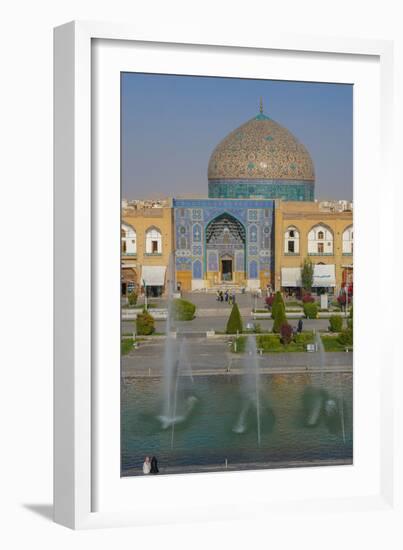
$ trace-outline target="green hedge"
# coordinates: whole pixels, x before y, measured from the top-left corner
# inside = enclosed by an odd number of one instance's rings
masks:
[[[154,317],[145,311],[142,313],[137,315],[136,323],[136,327],[137,335],[150,335],[154,333],[155,329],[155,324]]]
[[[235,303],[232,308],[231,313],[228,320],[226,328],[226,334],[236,334],[237,332],[242,333],[243,331],[243,325],[242,320],[239,309],[237,303]]]
[[[285,346],[281,341],[281,336],[277,334],[263,334],[256,337],[257,348],[262,350],[265,353],[297,352],[302,352],[306,351],[306,344],[313,343],[314,340],[312,331],[296,335],[295,340]],[[243,353],[246,348],[246,336],[241,336],[236,339],[236,353]],[[235,353],[234,341],[232,344],[231,351]]]
[[[329,318],[329,331],[332,332],[341,332],[343,327],[343,318],[339,315],[335,315]]]
[[[309,302],[304,304],[303,308],[304,312],[304,315],[309,319],[316,319],[317,317],[318,311],[318,307],[316,303],[309,303]]]
[[[309,343],[313,343],[314,339],[313,332],[311,331],[306,331],[308,332],[303,332],[299,333],[295,336],[295,340],[297,344],[301,344],[305,345]]]
[[[352,344],[343,344],[340,340],[340,336],[332,335],[323,335],[321,337],[324,348],[326,352],[338,352],[342,351],[344,352],[346,348],[352,349]]]
[[[184,299],[176,299],[173,301],[172,312],[173,316],[175,320],[184,321],[190,320],[194,319],[195,315],[196,307],[193,303]]]

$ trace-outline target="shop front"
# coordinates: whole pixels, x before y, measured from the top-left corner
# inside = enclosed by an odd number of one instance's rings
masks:
[[[323,264],[316,264],[314,268],[312,288],[312,292],[318,295],[326,293],[330,294],[334,294],[334,290],[336,285],[335,266],[334,264],[327,265]],[[302,290],[301,267],[283,267],[281,270],[281,287],[283,292],[288,296],[292,296],[298,298],[301,296]]]
[[[154,297],[159,297],[164,293],[165,283],[166,270],[166,266],[143,266],[142,269],[141,281],[142,283],[143,291],[147,293],[147,296]]]

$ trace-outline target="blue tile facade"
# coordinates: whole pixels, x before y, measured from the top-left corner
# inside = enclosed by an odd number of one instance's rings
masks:
[[[234,258],[234,269],[238,272],[244,272],[249,279],[258,279],[260,270],[268,271],[272,269],[274,258],[273,235],[274,213],[275,204],[273,200],[252,199],[230,200],[210,199],[173,199],[175,238],[176,271],[192,271],[192,279],[203,279],[207,271],[219,272],[220,260],[227,253]],[[213,238],[207,244],[206,235],[210,225],[223,217],[234,221],[234,227],[238,228],[238,239],[228,234],[227,241],[216,243]]]
[[[278,198],[287,201],[314,201],[314,186],[313,182],[307,182],[296,180],[253,180],[249,181],[241,180],[209,180],[208,188],[209,198],[217,198],[230,199],[237,198],[246,199],[256,197],[260,197],[264,199],[274,199]]]

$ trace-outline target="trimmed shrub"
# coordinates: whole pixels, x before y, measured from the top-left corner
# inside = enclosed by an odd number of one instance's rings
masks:
[[[137,335],[149,335],[155,332],[155,324],[154,317],[146,311],[142,313],[137,315],[136,324],[136,329]]]
[[[318,307],[316,303],[305,303],[303,307],[305,317],[309,319],[316,319],[317,317],[318,311]]]
[[[285,345],[289,344],[292,340],[293,335],[293,331],[291,325],[287,322],[283,322],[280,328],[281,342]]]
[[[127,355],[133,348],[134,340],[131,338],[126,338],[121,340],[121,355]]]
[[[172,307],[172,313],[175,320],[183,321],[192,320],[195,315],[196,308],[195,304],[194,304],[189,301],[182,299],[174,299]]]
[[[275,319],[276,315],[276,310],[278,306],[282,307],[285,311],[285,306],[283,298],[281,294],[281,292],[277,291],[274,296],[274,300],[273,298],[271,313],[272,311],[272,319]]]
[[[303,295],[302,300],[303,303],[313,303],[315,300],[313,296],[309,293],[307,293]]]
[[[242,333],[243,329],[242,319],[240,313],[237,302],[232,307],[232,309],[227,323],[226,330],[226,334],[236,334],[237,332]]]
[[[341,332],[343,327],[343,318],[339,315],[334,315],[330,317],[329,322],[329,331],[332,332]]]
[[[280,333],[280,331],[282,324],[286,322],[286,315],[284,302],[282,298],[280,293],[278,293],[279,295],[279,299],[278,297],[277,304],[275,301],[275,306],[273,306],[274,314],[274,320],[273,327],[272,331],[275,333]]]
[[[337,339],[340,344],[347,347],[348,345],[349,347],[353,346],[353,330],[350,328],[346,328],[348,329],[343,330]]]
[[[130,306],[135,306],[137,303],[138,296],[136,292],[133,289],[128,295],[128,302]]]

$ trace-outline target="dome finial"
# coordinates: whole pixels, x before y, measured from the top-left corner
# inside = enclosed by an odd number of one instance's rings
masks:
[[[259,109],[261,114],[263,114],[263,100],[261,96],[260,99],[260,109]]]

